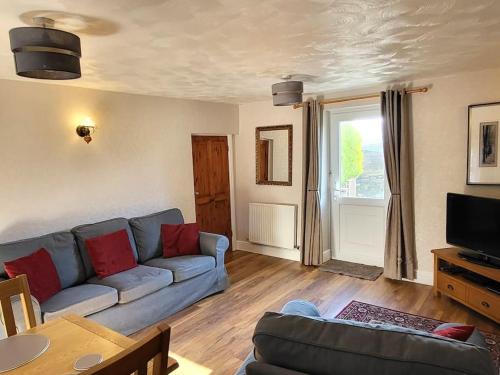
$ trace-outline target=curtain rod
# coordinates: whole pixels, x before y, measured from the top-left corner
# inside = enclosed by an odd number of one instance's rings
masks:
[[[320,105],[323,105],[337,103],[352,101],[366,99],[379,98],[381,93],[372,93],[363,95],[348,97],[332,99],[328,99],[320,100]],[[407,89],[404,91],[408,94],[421,93],[427,93],[430,89],[427,87],[418,87],[420,88]],[[303,103],[296,104],[292,107],[295,109],[303,107]]]

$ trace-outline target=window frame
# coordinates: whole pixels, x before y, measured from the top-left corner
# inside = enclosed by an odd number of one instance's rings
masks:
[[[331,192],[335,195],[340,199],[346,204],[377,206],[387,204],[390,194],[385,167],[384,164],[384,198],[349,197],[340,195],[340,183],[339,179],[341,167],[340,162],[340,152],[333,152],[340,149],[340,122],[347,121],[354,121],[363,117],[374,117],[381,116],[379,104],[371,104],[369,105],[363,105],[347,107],[328,109],[330,117],[330,151],[330,174],[331,178],[330,182]]]

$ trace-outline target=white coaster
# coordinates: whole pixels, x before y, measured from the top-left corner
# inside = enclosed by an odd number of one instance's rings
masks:
[[[82,357],[81,357],[75,361],[73,368],[78,371],[84,371],[102,362],[103,358],[101,354],[89,354]]]
[[[36,334],[19,334],[0,340],[0,373],[12,370],[22,366],[32,361],[37,358],[46,351],[50,344],[49,338]]]

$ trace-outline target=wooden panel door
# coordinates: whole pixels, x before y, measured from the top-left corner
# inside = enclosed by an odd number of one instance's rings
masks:
[[[269,140],[259,140],[259,156],[260,160],[259,165],[259,181],[268,181],[269,179]]]
[[[232,236],[231,223],[230,192],[228,148],[227,137],[223,136],[192,136],[193,169],[196,212],[196,218],[201,230],[206,232],[222,234],[228,237],[231,245]]]

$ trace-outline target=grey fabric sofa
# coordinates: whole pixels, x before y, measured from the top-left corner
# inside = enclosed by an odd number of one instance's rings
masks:
[[[185,221],[179,209],[171,209],[150,215],[129,219],[117,218],[97,223],[78,226],[67,232],[60,232],[0,245],[0,277],[6,278],[3,262],[28,255],[43,247],[50,253],[56,267],[62,287],[60,292],[40,305],[33,297],[38,322],[45,322],[71,312],[87,317],[123,334],[128,335],[167,317],[205,297],[224,290],[230,285],[224,262],[224,255],[230,243],[225,236],[201,232],[200,237],[200,244],[202,255],[184,256],[166,259],[162,257],[161,234],[161,224],[180,224]],[[112,232],[126,229],[139,266],[135,268],[101,279],[97,278],[90,261],[85,244],[86,239]],[[18,325],[19,332],[25,328],[21,318]],[[13,308],[19,310],[18,301]]]
[[[322,318],[314,305],[305,301],[293,301],[286,304],[281,313],[266,313],[257,324],[253,338],[255,349],[247,358],[235,375],[349,375],[353,374],[374,375],[494,375],[496,371],[492,359],[481,334],[477,329],[466,343],[419,331],[388,325],[379,325],[340,320]]]

